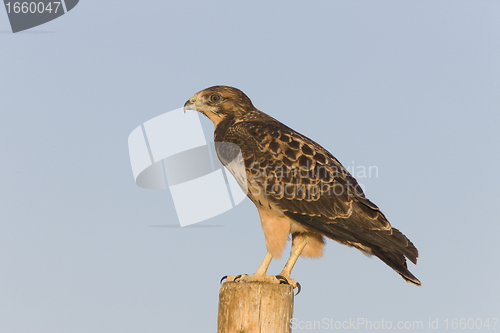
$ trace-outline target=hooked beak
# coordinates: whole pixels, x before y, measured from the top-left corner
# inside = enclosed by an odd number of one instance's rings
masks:
[[[185,114],[186,110],[195,110],[196,112],[196,104],[195,106],[196,99],[196,95],[195,95],[187,101],[186,102],[184,105],[184,112]]]

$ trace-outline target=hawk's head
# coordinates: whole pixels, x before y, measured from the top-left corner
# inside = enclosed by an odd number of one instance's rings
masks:
[[[249,112],[256,110],[251,101],[243,92],[236,88],[225,86],[212,86],[214,87],[207,88],[197,93],[185,103],[184,110],[195,110],[205,115],[216,125],[221,121],[228,118],[236,119],[243,116]]]

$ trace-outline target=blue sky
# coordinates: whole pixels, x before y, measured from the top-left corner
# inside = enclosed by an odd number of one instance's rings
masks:
[[[422,282],[421,288],[408,284],[377,258],[367,258],[358,251],[328,240],[324,257],[319,260],[299,259],[291,275],[304,287],[295,300],[294,318],[299,322],[330,320],[343,321],[364,318],[371,321],[422,321],[427,332],[429,320],[438,320],[440,330],[454,319],[500,318],[498,275],[499,193],[500,55],[500,4],[495,1],[385,1],[235,2],[225,1],[147,2],[86,0],[58,19],[22,33],[12,34],[5,11],[0,10],[0,124],[0,174],[0,332],[195,332],[216,330],[219,281],[222,276],[254,272],[265,254],[264,238],[255,206],[247,200],[230,211],[199,224],[205,228],[175,228],[163,226],[179,224],[169,191],[140,189],[134,182],[127,147],[128,134],[145,121],[182,106],[196,91],[217,84],[239,87],[251,98],[255,106],[324,146],[346,166],[377,166],[378,176],[358,178],[368,197],[379,206],[392,224],[412,240],[420,252],[418,264],[408,267]],[[272,262],[269,272],[277,275],[286,261]]]

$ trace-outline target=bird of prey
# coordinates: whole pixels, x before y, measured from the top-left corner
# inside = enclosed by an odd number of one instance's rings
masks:
[[[290,277],[291,271],[299,256],[317,258],[322,256],[325,236],[340,243],[356,248],[366,254],[376,256],[397,272],[407,281],[417,285],[422,283],[408,270],[405,257],[416,265],[418,250],[405,235],[391,225],[379,208],[366,197],[356,180],[333,155],[316,142],[290,128],[254,107],[250,99],[239,89],[226,86],[213,86],[197,93],[185,103],[184,110],[196,110],[210,119],[215,124],[214,139],[215,143],[229,143],[233,145],[216,145],[217,154],[220,160],[247,191],[247,196],[257,207],[265,237],[267,253],[262,263],[254,274],[227,277],[227,281],[265,281],[277,283],[288,283],[296,287],[298,282]],[[281,273],[276,276],[265,275],[272,258],[280,258],[290,234],[292,241],[291,255]],[[230,164],[235,154],[231,146],[237,146],[241,151],[246,179]],[[241,184],[243,178],[246,183]]]

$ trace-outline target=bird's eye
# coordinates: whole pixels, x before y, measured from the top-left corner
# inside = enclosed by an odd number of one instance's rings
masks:
[[[210,102],[212,102],[216,103],[220,101],[221,100],[221,96],[217,94],[211,94],[209,98]]]

